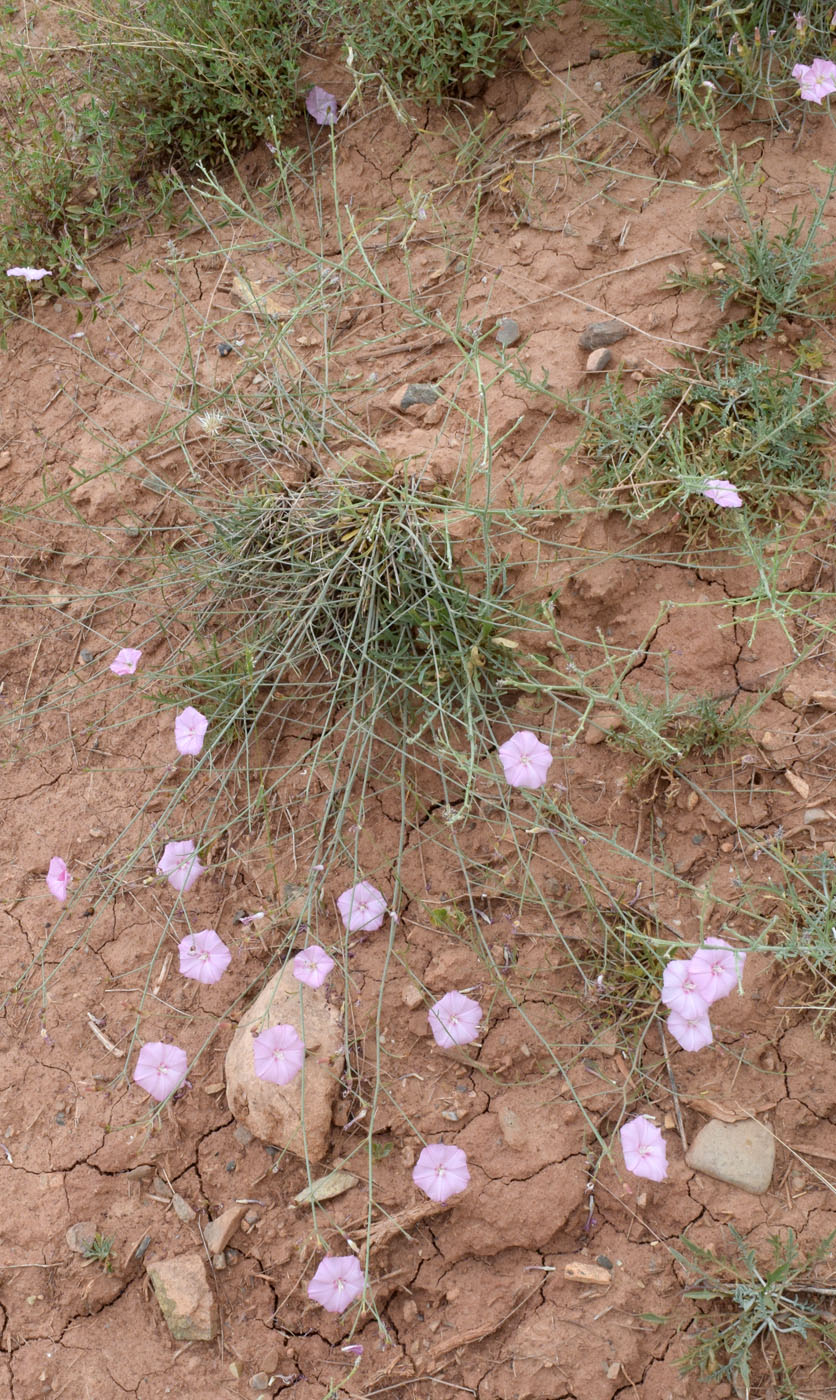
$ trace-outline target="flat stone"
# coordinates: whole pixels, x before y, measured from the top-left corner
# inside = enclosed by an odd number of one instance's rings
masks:
[[[406,1007],[411,1010],[416,1010],[424,1003],[424,996],[421,990],[416,984],[409,981],[402,990],[401,995],[401,1000]]]
[[[204,1227],[203,1234],[207,1249],[212,1255],[222,1253],[241,1223],[247,1211],[247,1205],[236,1205],[227,1209],[220,1215],[211,1221]]]
[[[578,343],[580,348],[587,351],[614,344],[626,337],[630,332],[630,328],[618,320],[610,320],[601,322],[589,323],[580,334]]]
[[[418,404],[429,405],[434,404],[440,395],[440,390],[434,385],[430,383],[417,383],[408,385],[399,400],[399,406],[402,411]]]
[[[602,347],[591,352],[587,358],[585,369],[587,373],[599,373],[605,371],[610,365],[612,361],[612,356],[611,352],[608,348]]]
[[[304,988],[294,977],[290,963],[283,972],[275,974],[242,1017],[225,1059],[225,1074],[228,1105],[234,1117],[263,1142],[304,1156],[306,1149],[310,1159],[321,1162],[328,1154],[333,1106],[344,1064],[342,1026],[337,1012],[328,1004],[324,989]],[[260,1079],[255,1072],[252,1042],[256,1034],[275,1024],[291,1024],[304,1041],[308,1052],[301,1072],[289,1084],[279,1085]],[[304,1004],[304,1030],[300,1006],[300,986]],[[304,1087],[304,1134],[302,1128],[303,1083]]]
[[[206,1261],[202,1252],[196,1251],[176,1257],[149,1263],[146,1268],[164,1319],[173,1338],[184,1341],[211,1341],[218,1333],[218,1310],[210,1284]]]
[[[172,1207],[178,1218],[184,1223],[189,1223],[196,1218],[196,1212],[180,1193],[174,1192],[171,1198]]]
[[[97,1223],[91,1221],[81,1221],[72,1225],[67,1229],[65,1237],[69,1249],[75,1253],[84,1255],[92,1244],[98,1231]]]
[[[772,1178],[775,1156],[775,1140],[769,1129],[757,1120],[749,1120],[727,1123],[712,1119],[703,1126],[697,1134],[686,1156],[686,1162],[693,1169],[759,1196],[768,1190]]]
[[[518,323],[512,317],[502,317],[498,323],[496,329],[495,337],[500,346],[504,348],[512,346],[520,339],[521,333]]]

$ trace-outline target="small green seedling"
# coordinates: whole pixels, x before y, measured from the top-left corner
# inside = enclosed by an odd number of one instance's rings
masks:
[[[97,1231],[92,1240],[84,1250],[84,1258],[92,1262],[96,1262],[100,1264],[104,1272],[108,1273],[112,1272],[112,1264],[113,1238],[104,1235]]]

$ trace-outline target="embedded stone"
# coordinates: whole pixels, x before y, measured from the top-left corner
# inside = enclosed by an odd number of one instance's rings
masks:
[[[578,341],[580,348],[587,351],[614,344],[626,337],[630,332],[630,328],[618,320],[589,323],[581,333]]]
[[[241,1019],[226,1056],[225,1069],[227,1101],[233,1116],[261,1141],[320,1162],[328,1152],[333,1108],[344,1064],[342,1025],[336,1010],[329,1005],[325,990],[305,987],[295,979],[290,964],[271,979]],[[291,1024],[304,1041],[307,1053],[302,1069],[290,1083],[281,1085],[260,1079],[255,1072],[253,1040],[261,1031],[278,1024]]]
[[[712,1119],[699,1130],[686,1156],[686,1162],[693,1169],[759,1196],[767,1191],[771,1183],[775,1158],[775,1139],[767,1127],[755,1119],[727,1123]]]
[[[203,1254],[197,1251],[176,1257],[157,1261],[147,1264],[147,1272],[164,1319],[173,1338],[182,1341],[212,1341],[218,1333],[218,1309],[210,1284],[206,1261]]]
[[[223,1252],[243,1219],[248,1207],[244,1204],[230,1207],[204,1227],[203,1235],[206,1246],[211,1254],[219,1254]]]

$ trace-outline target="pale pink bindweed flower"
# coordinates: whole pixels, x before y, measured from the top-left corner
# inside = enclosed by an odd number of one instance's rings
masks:
[[[166,843],[162,856],[156,868],[158,873],[168,876],[169,885],[183,895],[188,892],[205,869],[197,856],[194,842],[190,840]]]
[[[729,994],[737,984],[744,965],[746,954],[735,950],[723,939],[710,936],[703,947],[695,952],[690,960],[693,979],[706,1004],[710,1005]]]
[[[219,981],[231,962],[231,953],[214,929],[206,929],[184,937],[179,944],[179,970],[182,975],[204,984],[213,984]]]
[[[318,85],[314,85],[307,94],[305,105],[308,112],[319,125],[331,125],[336,121],[338,113],[338,106],[336,97]]]
[[[688,1016],[674,1010],[670,1011],[667,1022],[667,1028],[683,1049],[689,1052],[696,1052],[709,1045],[714,1041],[707,1008],[701,1013],[695,1013]]]
[[[793,17],[797,33],[801,36],[805,35],[808,25],[808,21],[806,16],[803,12],[799,11],[794,13]]]
[[[47,874],[45,878],[48,890],[60,903],[64,903],[67,898],[69,885],[72,878],[63,859],[57,856],[51,858]]]
[[[620,1136],[625,1165],[632,1174],[654,1181],[663,1181],[667,1175],[666,1144],[660,1129],[646,1116],[639,1115],[623,1125],[620,1130]]]
[[[196,756],[200,755],[208,725],[208,718],[192,706],[188,706],[176,716],[174,729],[175,735],[175,744],[180,755]]]
[[[548,770],[553,760],[551,752],[531,731],[524,730],[517,732],[499,748],[498,752],[506,780],[513,786],[535,789],[545,785]]]
[[[811,65],[797,64],[792,68],[792,76],[800,83],[800,98],[820,105],[824,98],[836,92],[836,63],[823,58],[815,58]]]
[[[357,1298],[362,1295],[365,1284],[363,1269],[355,1255],[341,1256],[327,1256],[322,1259],[307,1289],[308,1296],[330,1313],[341,1313]]]
[[[338,910],[348,932],[367,931],[374,931],[381,928],[386,910],[386,900],[378,889],[366,881],[361,881],[353,887],[343,892],[336,901]]]
[[[186,1074],[188,1062],[186,1052],[177,1046],[158,1042],[149,1042],[142,1047],[133,1074],[134,1081],[156,1100],[162,1101],[183,1084]]]
[[[424,1147],[413,1170],[412,1177],[415,1184],[433,1200],[440,1203],[466,1189],[470,1179],[466,1156],[463,1150],[452,1145],[436,1143]]]
[[[664,969],[661,1001],[671,1009],[686,1017],[705,1016],[707,1012],[707,1005],[694,977],[690,960],[671,960]]]
[[[439,1046],[447,1048],[471,1043],[477,1039],[482,1016],[481,1007],[478,1002],[458,991],[450,991],[431,1007],[428,1016],[429,1023],[434,1039]]]
[[[51,275],[50,271],[42,268],[24,267],[14,267],[5,269],[7,277],[19,277],[24,279],[27,283],[41,280],[45,277]]]
[[[304,1044],[295,1028],[288,1024],[279,1024],[267,1028],[253,1039],[253,1048],[255,1072],[258,1077],[266,1081],[281,1085],[290,1083],[301,1070],[305,1056]]]
[[[336,964],[333,959],[318,945],[310,945],[294,957],[293,964],[293,976],[301,983],[315,989],[321,987]]]
[[[741,508],[744,502],[732,482],[726,479],[709,478],[700,490],[701,495],[722,508]]]
[[[138,663],[142,655],[141,649],[129,648],[122,648],[108,668],[115,674],[121,676],[133,675],[136,671]]]

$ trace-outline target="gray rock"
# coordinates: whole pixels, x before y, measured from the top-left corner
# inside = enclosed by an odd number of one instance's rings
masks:
[[[612,361],[612,356],[611,351],[607,348],[603,347],[592,351],[587,358],[586,365],[586,373],[599,373],[604,371],[608,368]]]
[[[81,1221],[74,1224],[67,1229],[65,1237],[69,1249],[75,1253],[84,1255],[92,1244],[98,1231],[97,1223],[91,1221]]]
[[[184,1223],[188,1223],[192,1221],[196,1218],[196,1213],[188,1202],[179,1193],[175,1192],[171,1198],[172,1207],[178,1218]]]
[[[226,1056],[225,1069],[227,1100],[234,1117],[264,1142],[319,1161],[326,1156],[330,1137],[332,1109],[344,1063],[342,1027],[336,1011],[328,1004],[324,990],[301,987],[289,966],[271,979],[241,1020]],[[292,1025],[304,1040],[308,1053],[301,1072],[287,1086],[262,1081],[255,1072],[252,1044],[254,1036],[267,1027],[282,1023]],[[304,1009],[304,1030],[300,1010],[300,986]],[[304,1134],[302,1128],[302,1091],[304,1082]]]
[[[206,1261],[202,1253],[196,1251],[181,1256],[149,1263],[146,1268],[164,1319],[173,1338],[184,1341],[211,1341],[218,1333],[218,1310],[210,1285]]]
[[[581,334],[578,342],[581,349],[589,351],[600,347],[614,344],[626,337],[630,332],[630,328],[618,320],[612,320],[587,324]]]
[[[763,1194],[770,1187],[775,1159],[775,1140],[769,1129],[757,1120],[748,1120],[731,1123],[709,1120],[697,1134],[686,1156],[686,1162],[692,1169],[741,1188],[754,1194]]]
[[[435,385],[428,383],[415,383],[407,386],[399,402],[400,409],[405,410],[416,404],[430,405],[435,403],[440,395],[440,391]]]
[[[520,339],[521,333],[518,323],[512,317],[503,317],[498,323],[496,329],[496,341],[504,348],[512,346]]]
[[[230,1207],[204,1227],[203,1235],[207,1248],[211,1254],[218,1254],[223,1252],[246,1214],[247,1206],[243,1204]]]

